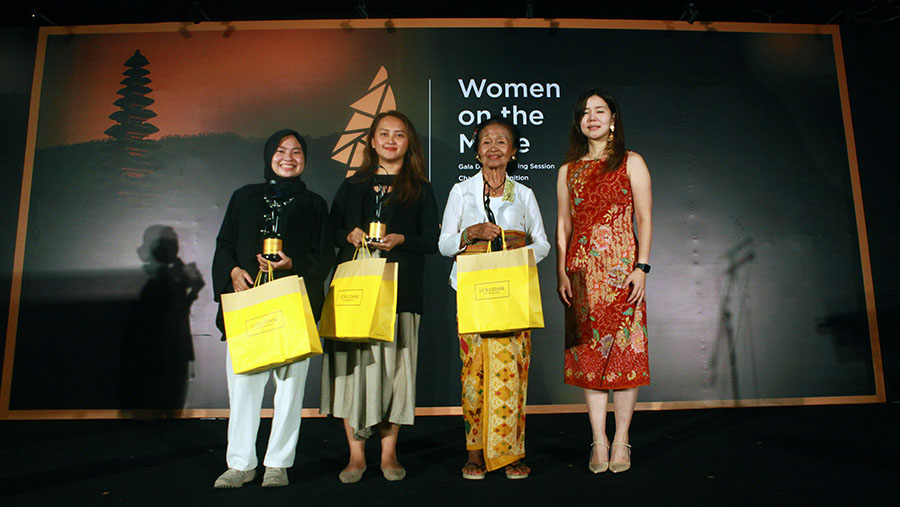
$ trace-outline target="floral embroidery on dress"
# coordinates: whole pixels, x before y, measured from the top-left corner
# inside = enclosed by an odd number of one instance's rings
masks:
[[[646,304],[634,305],[627,302],[632,287],[625,285],[625,281],[634,268],[636,253],[636,240],[633,229],[633,200],[625,162],[616,171],[605,171],[604,161],[575,161],[569,166],[567,184],[572,207],[572,237],[566,253],[566,269],[573,292],[573,309],[566,313],[565,381],[569,384],[592,389],[616,389],[649,384],[647,346]]]
[[[514,202],[515,198],[515,189],[514,184],[511,180],[507,178],[505,182],[503,195],[502,197],[502,201],[509,202]]]

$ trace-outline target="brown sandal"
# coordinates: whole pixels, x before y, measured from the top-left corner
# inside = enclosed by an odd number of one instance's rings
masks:
[[[526,464],[519,462],[514,463],[504,467],[507,479],[510,479],[514,480],[519,479],[523,479],[527,478],[530,474],[531,469]]]
[[[486,473],[486,468],[484,464],[468,462],[467,461],[464,465],[462,472],[462,478],[469,480],[481,480],[485,479]],[[470,466],[475,468],[478,471],[475,473],[466,473],[465,471],[466,467],[470,467]]]

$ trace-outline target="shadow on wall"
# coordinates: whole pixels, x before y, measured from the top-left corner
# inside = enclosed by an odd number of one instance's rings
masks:
[[[731,398],[739,404],[742,396],[740,386],[738,366],[738,348],[745,350],[753,367],[751,373],[755,380],[755,359],[752,346],[752,334],[749,329],[749,305],[747,300],[749,279],[749,274],[744,267],[754,261],[756,257],[753,246],[753,238],[748,237],[729,249],[723,256],[726,265],[719,309],[719,320],[710,360],[710,368],[711,372],[710,383],[714,385],[723,382],[718,375],[730,375]],[[727,364],[719,364],[723,357],[727,358]]]
[[[126,321],[122,343],[122,358],[120,366],[120,406],[124,409],[179,409],[184,407],[188,382],[192,374],[194,354],[190,322],[191,307],[201,289],[205,284],[195,263],[185,264],[178,256],[179,244],[176,232],[170,226],[154,225],[144,230],[143,243],[137,250],[148,278],[130,312]]]
[[[849,313],[845,310],[849,305],[836,301],[830,301],[827,306],[833,308],[825,315],[816,319],[815,328],[817,333],[831,338],[835,353],[840,360],[852,360],[854,356],[853,351],[859,347],[859,340],[869,340],[869,331],[867,323],[867,313],[863,311]]]

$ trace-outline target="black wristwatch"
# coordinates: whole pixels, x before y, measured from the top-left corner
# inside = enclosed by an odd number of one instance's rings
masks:
[[[651,265],[644,263],[636,263],[635,266],[636,269],[639,269],[645,272],[645,273],[649,273],[651,269]]]

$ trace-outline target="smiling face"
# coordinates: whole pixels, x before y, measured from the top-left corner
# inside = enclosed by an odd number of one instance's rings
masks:
[[[401,162],[406,153],[409,146],[409,141],[407,129],[405,123],[399,118],[392,116],[384,116],[379,122],[374,131],[370,142],[376,153],[379,159],[379,164],[389,164]]]
[[[303,171],[305,167],[305,158],[302,147],[297,138],[292,135],[288,135],[281,139],[277,148],[272,158],[271,167],[275,174],[284,178],[293,178],[299,176]]]
[[[580,123],[581,133],[590,140],[603,140],[607,138],[609,134],[610,125],[614,122],[614,117],[606,101],[597,95],[593,95],[587,99],[584,111]]]
[[[490,124],[479,130],[478,143],[478,154],[482,164],[487,168],[492,169],[505,169],[512,156],[517,152],[518,148],[513,146],[512,135],[508,128],[502,125],[496,124]]]

